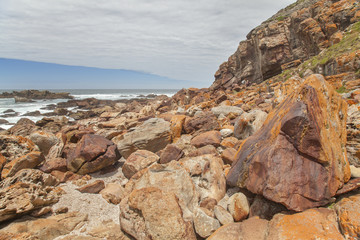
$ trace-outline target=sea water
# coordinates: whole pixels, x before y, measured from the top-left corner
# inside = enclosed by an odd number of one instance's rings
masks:
[[[120,100],[127,99],[140,98],[145,97],[150,94],[159,95],[166,95],[170,97],[176,93],[179,89],[60,89],[62,90],[57,89],[48,91],[55,92],[67,92],[77,100],[89,98],[95,98],[101,100]],[[35,102],[27,103],[15,103],[14,98],[0,98],[0,120],[3,119],[7,120],[10,123],[4,124],[0,124],[0,128],[7,129],[9,128],[22,118],[27,118],[35,122],[43,118],[43,116],[23,116],[23,115],[31,112],[38,111],[42,114],[54,111],[45,109],[47,105],[55,104],[68,101],[68,99],[33,100]],[[4,117],[5,111],[9,110],[9,109],[14,110],[17,114],[17,116]],[[0,93],[5,92],[12,92],[13,90],[0,90]],[[16,91],[22,91],[20,90],[14,90]],[[12,115],[12,112],[8,113]]]

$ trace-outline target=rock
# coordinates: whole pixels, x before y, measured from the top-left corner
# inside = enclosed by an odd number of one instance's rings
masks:
[[[185,120],[183,127],[184,131],[188,134],[193,133],[198,131],[201,132],[216,130],[220,127],[216,116],[210,112],[204,112],[200,114],[199,114],[192,118],[187,117]]]
[[[170,121],[171,125],[170,124],[171,133],[171,137],[173,142],[176,142],[181,136],[186,116],[184,115],[173,115]]]
[[[249,190],[254,193],[262,195],[269,200],[283,204],[290,210],[301,211],[309,208],[323,205],[329,202],[331,198],[343,184],[349,180],[350,174],[349,164],[345,156],[346,136],[346,103],[324,79],[321,75],[312,75],[296,91],[291,94],[271,113],[261,129],[243,142],[237,155],[237,159],[232,166],[227,176],[227,183],[231,186],[238,186]]]
[[[94,194],[98,193],[105,188],[105,184],[103,180],[97,180],[89,184],[83,186],[79,188],[77,188],[78,191],[82,193],[94,193]]]
[[[108,183],[104,189],[100,191],[100,193],[107,202],[118,205],[121,201],[125,196],[125,191],[123,187],[119,184],[113,183]]]
[[[239,140],[237,138],[233,137],[228,137],[224,139],[223,139],[220,144],[223,148],[233,148],[238,144]]]
[[[159,156],[154,153],[151,152],[146,150],[136,150],[138,151],[132,153],[126,160],[122,168],[122,170],[125,176],[129,179],[137,172],[145,168],[158,161],[159,160]]]
[[[253,134],[259,129],[260,129],[266,119],[267,115],[269,115],[265,112],[260,110],[254,109],[256,110],[252,110],[248,113],[246,113],[246,112],[236,119],[234,127],[234,136],[238,139],[245,139]]]
[[[42,153],[46,156],[48,153],[51,147],[58,143],[60,141],[54,134],[42,131],[34,131],[36,132],[32,132],[29,137],[31,141],[33,141],[39,148]]]
[[[216,147],[220,146],[221,140],[221,135],[219,131],[210,131],[202,133],[195,137],[191,140],[191,144],[198,148],[208,145],[212,145]]]
[[[234,115],[239,116],[244,112],[240,107],[232,106],[219,106],[211,109],[212,113],[217,116],[221,115],[222,113],[225,116],[229,115],[231,113],[236,114]]]
[[[40,217],[45,215],[48,214],[52,213],[52,208],[50,207],[43,207],[43,208],[33,211],[31,214],[32,217]]]
[[[160,189],[153,187],[148,187],[135,190],[127,197],[121,201],[120,206],[121,213],[120,218],[120,224],[122,229],[127,233],[137,239],[196,239],[196,237],[192,227],[192,223],[183,219],[183,214],[181,209],[179,206],[179,201],[174,193],[161,191]]]
[[[231,214],[222,207],[217,205],[217,206],[214,207],[214,212],[215,216],[219,221],[221,224],[222,225],[229,224],[234,222],[234,220]]]
[[[360,196],[358,193],[357,195],[351,196],[348,198],[344,198],[335,205],[335,209],[338,216],[340,228],[342,233],[346,236],[347,239],[359,239],[360,237],[360,218],[359,214],[360,206]]]
[[[223,172],[223,163],[221,158],[211,155],[204,155],[197,157],[190,157],[184,158],[179,161],[182,165],[190,174],[192,179],[196,186],[202,200],[208,198],[212,198],[219,202],[224,196],[226,191],[226,185],[225,176]]]
[[[21,136],[25,137],[30,135],[32,132],[37,130],[37,127],[34,122],[29,119],[25,118],[21,118],[16,124],[6,131],[10,135]]]
[[[195,157],[203,155],[210,154],[217,155],[218,153],[216,148],[212,145],[208,145],[203,147],[193,150],[195,151],[191,151],[188,155],[188,157]]]
[[[359,178],[360,176],[360,168],[358,168],[352,165],[350,165],[351,177],[354,178]]]
[[[31,99],[39,99],[37,100],[44,99],[70,99],[74,98],[68,93],[62,92],[57,93],[51,92],[47,90],[42,91],[36,90],[25,90],[21,91],[17,91],[9,92],[11,93],[5,92],[0,94],[0,98],[10,98],[15,97]]]
[[[122,232],[119,224],[115,224],[112,220],[111,222],[102,222],[101,225],[94,228],[88,231],[88,235],[92,236],[92,237],[96,238],[96,240],[102,239],[111,240],[130,240],[130,238],[128,237]]]
[[[61,172],[57,170],[55,170],[51,172],[51,175],[58,179],[61,183],[65,183],[64,182],[77,180],[82,178],[82,175],[76,174],[72,172],[69,171],[65,172]]]
[[[337,191],[335,196],[339,196],[352,191],[356,189],[360,188],[360,178],[354,178],[356,179],[352,179],[349,181],[341,188]]]
[[[0,189],[0,222],[8,220],[22,215],[27,214],[34,210],[50,205],[58,201],[58,195],[52,191],[52,187],[43,187],[37,184],[20,182],[16,182],[16,183],[8,187]]]
[[[262,220],[263,219],[271,220],[275,214],[282,212],[286,212],[287,210],[284,206],[278,203],[273,202],[266,199],[260,195],[257,195],[251,205],[249,213],[249,217],[259,216]]]
[[[62,158],[53,158],[51,159],[46,161],[40,168],[40,170],[46,173],[50,173],[53,171],[58,170],[56,171],[66,172],[67,170],[67,164],[66,159]]]
[[[0,182],[0,189],[2,189],[7,188],[16,183],[22,182],[20,183],[36,184],[45,187],[54,186],[58,186],[59,182],[56,178],[49,174],[46,174],[36,169],[23,169],[18,172],[13,176],[5,179]]]
[[[230,165],[235,161],[237,152],[234,148],[227,148],[222,152],[221,156],[225,164],[230,164]]]
[[[14,222],[0,230],[0,234],[3,239],[54,239],[60,236],[65,235],[73,231],[76,227],[81,225],[85,221],[87,220],[87,215],[76,212],[72,212],[70,213],[62,214],[40,219],[26,218],[26,221],[22,220],[23,221]]]
[[[154,187],[158,188],[164,192],[169,192],[174,193],[179,200],[180,206],[183,212],[183,218],[187,221],[191,221],[193,216],[193,212],[195,208],[198,204],[199,199],[199,195],[193,182],[189,174],[177,161],[172,161],[165,165],[156,164],[156,163],[133,176],[126,185],[125,188],[127,192],[131,192],[135,189],[138,189],[146,187]]]
[[[243,193],[236,193],[230,197],[228,201],[229,205],[228,206],[229,211],[236,222],[238,222],[245,219],[248,216],[249,212],[249,205],[248,201],[246,197]]]
[[[200,203],[200,207],[203,208],[204,208],[210,211],[213,211],[215,206],[217,205],[217,200],[213,198],[207,197],[208,198],[204,198]]]
[[[322,208],[317,209],[310,209],[303,212],[291,215],[287,215],[279,214],[275,215],[273,219],[269,223],[269,229],[268,235],[266,239],[272,240],[299,239],[344,239],[339,230],[338,225],[336,219],[336,215],[333,210]]]
[[[69,170],[75,173],[81,174],[85,174],[98,171],[105,167],[109,166],[115,163],[120,157],[120,156],[114,143],[101,136],[89,134],[85,134],[81,139],[76,146],[74,150],[67,159],[67,166]]]
[[[221,129],[220,131],[222,139],[223,138],[227,138],[232,136],[234,131],[232,130],[234,129]]]
[[[23,116],[41,116],[41,115],[40,111],[36,110],[38,111],[28,112],[22,115]]]
[[[26,138],[19,136],[12,136],[0,135],[0,147],[1,145],[0,153],[5,159],[0,169],[1,171],[1,180],[7,177],[12,176],[18,171],[25,168],[33,168],[40,164],[44,160],[44,156],[38,151],[38,147],[31,141]]]
[[[207,239],[210,240],[227,240],[231,239],[246,240],[265,240],[267,235],[268,225],[268,221],[261,219],[255,218],[251,218],[243,221],[244,222],[226,224],[220,228]]]
[[[184,152],[179,148],[175,145],[174,144],[170,144],[166,146],[166,147],[163,151],[160,156],[160,163],[163,164],[167,163],[173,160],[177,161],[184,156]]]
[[[195,212],[194,223],[195,230],[197,234],[198,234],[203,238],[205,238],[209,236],[219,228],[220,228],[220,224],[219,221],[213,218],[208,216],[202,209],[198,208],[197,208]]]
[[[156,152],[162,149],[171,142],[171,138],[170,123],[162,119],[158,118],[153,118],[146,121],[141,125],[137,127],[132,131],[118,137],[113,138],[113,140],[117,145],[117,147],[121,154],[125,158],[129,158],[130,154],[138,150],[147,150],[152,152]]]
[[[24,97],[14,96],[15,103],[30,103],[35,101],[32,100]]]

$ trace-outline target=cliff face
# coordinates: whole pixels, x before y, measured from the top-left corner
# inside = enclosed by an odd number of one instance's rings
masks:
[[[271,18],[263,23],[248,34],[246,39],[240,43],[235,53],[229,57],[228,61],[221,64],[218,70],[215,74],[215,80],[211,87],[213,89],[229,89],[233,88],[237,85],[244,84],[259,83],[281,73],[287,69],[298,65],[310,58],[317,55],[323,50],[339,42],[343,37],[343,31],[351,24],[359,20],[360,16],[360,3],[356,0],[343,0],[339,1],[333,0],[298,0],[297,2],[280,11]],[[337,73],[331,72],[332,75]]]

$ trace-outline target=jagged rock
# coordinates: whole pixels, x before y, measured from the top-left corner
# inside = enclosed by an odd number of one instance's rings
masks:
[[[29,119],[25,118],[21,118],[16,124],[6,131],[9,135],[21,136],[25,137],[30,135],[33,131],[36,131],[38,127],[36,126],[34,122]]]
[[[227,240],[231,239],[246,240],[265,240],[267,235],[268,225],[268,221],[261,219],[255,218],[251,218],[239,223],[232,223],[224,225],[220,228],[207,239],[210,240]]]
[[[9,186],[0,189],[0,222],[8,220],[22,215],[27,214],[34,210],[50,205],[58,201],[58,196],[56,192],[54,192],[52,187],[47,186],[43,186],[39,184],[33,183],[29,183],[19,181]]]
[[[0,98],[6,98],[17,97],[31,99],[72,99],[73,97],[68,93],[63,92],[59,93],[54,93],[47,90],[42,91],[36,90],[24,90],[22,91],[17,91],[9,92],[11,93],[5,92],[0,94]]]
[[[311,75],[299,89],[290,95],[269,115],[262,128],[243,143],[237,155],[237,159],[227,176],[227,181],[230,186],[238,186],[249,190],[254,193],[262,195],[268,199],[282,204],[291,210],[301,211],[309,208],[323,205],[329,202],[331,197],[335,195],[337,190],[343,186],[350,178],[349,164],[345,156],[346,134],[346,115],[347,107],[345,102],[324,79],[321,75]]]
[[[212,145],[216,147],[220,146],[221,140],[221,133],[218,131],[210,131],[202,133],[195,137],[191,140],[191,144],[198,148],[203,147],[207,145]]]
[[[23,169],[18,172],[13,176],[5,179],[0,182],[0,189],[8,188],[9,187],[14,184],[19,182],[33,184],[37,184],[44,187],[49,186],[56,186],[60,183],[59,182],[56,178],[49,174],[46,174],[36,169]]]
[[[200,193],[200,198],[203,199],[208,198],[212,198],[219,202],[224,196],[226,191],[226,182],[222,167],[223,167],[223,163],[221,158],[211,155],[203,155],[196,157],[189,157],[181,159],[180,162],[184,168],[188,170],[194,183],[195,183],[197,191]]]
[[[138,189],[146,187],[154,187],[158,188],[164,192],[170,192],[175,194],[179,200],[179,204],[183,212],[183,216],[186,221],[191,220],[193,216],[193,212],[195,208],[198,204],[199,199],[199,195],[193,182],[189,174],[179,163],[175,161],[171,161],[170,163],[162,165],[156,163],[133,176],[126,185],[125,188],[127,192],[131,192],[135,189]]]
[[[243,220],[248,216],[250,207],[249,208],[249,203],[246,197],[243,193],[235,193],[229,198],[228,203],[228,208],[233,218],[236,222]]]
[[[125,134],[121,136],[113,138],[113,140],[117,145],[117,147],[121,155],[126,158],[130,156],[130,154],[138,150],[147,150],[152,152],[156,152],[162,149],[171,142],[171,138],[170,123],[162,119],[158,118],[153,118],[146,121],[141,125],[137,127],[132,131]]]
[[[94,193],[94,194],[98,193],[105,188],[105,184],[103,180],[97,180],[93,182],[85,185],[79,188],[77,188],[78,191],[82,193]]]
[[[159,156],[152,152],[145,150],[136,150],[138,151],[132,153],[126,160],[122,168],[122,170],[125,176],[129,179],[137,172],[149,166],[155,162],[159,161]]]
[[[5,240],[6,239],[54,239],[60,236],[65,235],[73,231],[76,227],[82,223],[87,220],[87,216],[88,215],[76,212],[70,212],[72,213],[60,214],[58,215],[40,219],[28,218],[24,221],[14,222],[0,230],[0,238]]]
[[[40,164],[44,159],[43,154],[39,150],[37,146],[30,140],[26,138],[19,136],[12,136],[0,135],[0,153],[5,159],[0,166],[1,175],[1,179],[12,176],[18,171],[25,168],[33,168]]]
[[[185,120],[183,127],[185,133],[193,133],[197,131],[203,132],[207,131],[216,130],[220,127],[216,116],[210,112],[204,112],[197,115],[192,118],[187,117]]]
[[[217,205],[217,206],[214,207],[214,212],[215,216],[219,221],[222,225],[229,224],[234,222],[234,220],[231,214],[222,207]]]
[[[233,137],[226,137],[228,138],[224,138],[221,142],[220,145],[225,148],[232,148],[236,146],[236,144],[240,141],[237,138]]]
[[[269,229],[268,235],[266,239],[271,240],[302,239],[345,239],[340,233],[336,219],[336,215],[334,210],[327,209],[323,208],[317,209],[310,209],[303,212],[291,215],[287,215],[279,214],[275,215],[273,219],[269,223]]]
[[[37,132],[32,132],[29,137],[31,141],[35,143],[39,148],[42,153],[46,156],[48,153],[51,147],[58,143],[60,141],[54,134],[42,131],[35,131]]]
[[[207,215],[202,209],[198,208],[195,211],[194,221],[194,225],[196,233],[200,235],[201,237],[205,238],[209,236],[214,232],[220,227],[220,225],[219,221]]]
[[[175,142],[181,137],[181,134],[183,129],[183,125],[185,121],[186,116],[184,115],[173,115],[170,121],[171,125],[170,124],[171,132],[172,141]]]
[[[53,171],[58,170],[56,171],[66,172],[67,170],[67,163],[66,159],[62,158],[53,158],[51,159],[46,161],[40,168],[40,170],[46,173],[50,173]]]
[[[347,238],[348,239],[359,239],[360,237],[360,218],[359,214],[360,208],[360,196],[359,194],[352,196],[348,198],[344,198],[334,206],[339,219],[339,223],[341,231]]]
[[[112,142],[101,136],[96,135],[86,134],[81,139],[76,146],[74,150],[67,159],[67,166],[70,171],[80,174],[84,174],[98,171],[105,167],[109,166],[115,163],[120,157],[115,144]]]
[[[354,178],[356,179],[351,179],[351,180],[344,184],[344,186],[337,191],[335,196],[340,196],[346,193],[350,192],[359,188],[360,188],[360,178]]]
[[[104,199],[110,203],[115,204],[119,204],[121,201],[125,196],[125,191],[123,187],[119,184],[114,183],[110,183],[105,186],[105,187],[100,193]]]
[[[184,156],[184,152],[179,148],[175,145],[174,144],[170,144],[166,146],[166,147],[163,151],[160,156],[160,163],[163,164],[167,163],[173,160],[177,161]]]
[[[234,136],[238,139],[245,139],[253,134],[259,129],[260,129],[266,119],[267,115],[268,115],[266,112],[256,109],[246,113],[245,111],[242,115],[236,119],[234,126]]]
[[[183,213],[179,205],[179,201],[175,194],[171,192],[166,192],[154,187],[148,187],[135,190],[127,197],[121,201],[120,206],[121,213],[120,216],[120,223],[121,227],[124,231],[137,239],[196,239],[196,237],[192,225],[192,223],[183,219]]]

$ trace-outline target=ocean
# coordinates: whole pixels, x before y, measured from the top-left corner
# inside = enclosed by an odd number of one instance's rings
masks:
[[[51,104],[56,104],[60,102],[65,102],[69,100],[67,99],[41,100],[35,100],[35,102],[29,103],[15,103],[15,100],[12,98],[0,98],[0,128],[7,129],[13,125],[20,119],[25,117],[35,122],[43,118],[43,116],[22,116],[25,114],[36,111],[40,111],[41,114],[54,111],[43,109],[47,106]],[[139,98],[144,97],[150,94],[161,95],[166,95],[170,97],[176,93],[180,89],[55,89],[45,89],[51,92],[68,92],[76,99],[94,98],[102,100],[117,100]],[[0,90],[0,93],[4,92],[21,91],[21,90],[16,89],[14,90]],[[2,123],[7,120],[7,123]]]

